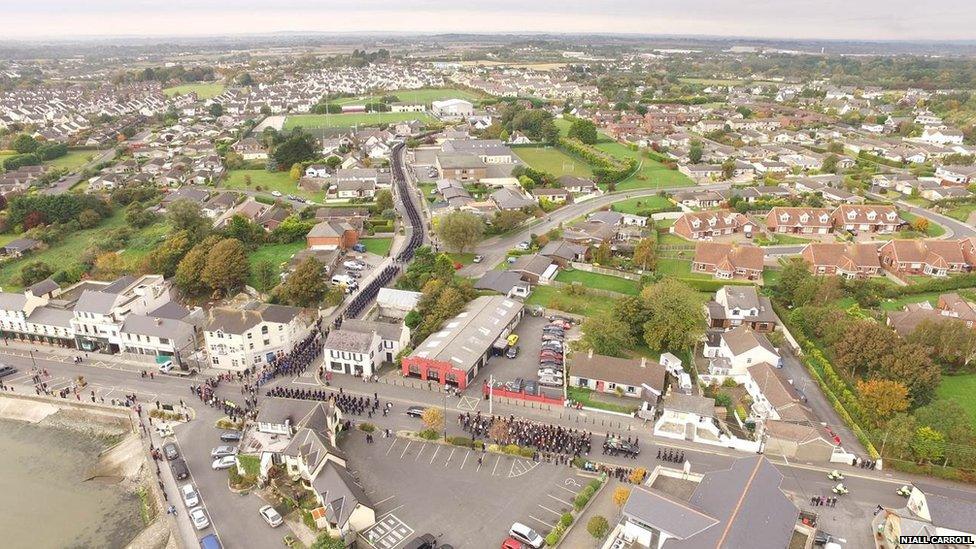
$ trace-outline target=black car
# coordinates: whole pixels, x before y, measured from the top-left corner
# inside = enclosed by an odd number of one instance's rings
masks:
[[[424,407],[418,406],[412,406],[408,408],[405,413],[409,416],[417,418],[421,418],[425,409]]]
[[[607,442],[607,447],[611,454],[621,453],[628,456],[637,455],[640,453],[639,447],[631,443],[617,439],[612,439]]]
[[[825,545],[830,542],[838,539],[826,532],[818,529],[815,534],[814,541],[814,545]]]
[[[163,445],[163,453],[167,460],[171,461],[176,459],[180,457],[179,451],[175,443],[171,442]]]
[[[187,465],[183,459],[179,459],[174,461],[171,466],[174,476],[178,480],[183,480],[189,478],[189,471]]]
[[[18,370],[12,366],[6,365],[0,365],[0,379],[7,377],[17,372]]]
[[[403,549],[435,549],[437,545],[435,536],[429,533],[426,533],[410,541]]]
[[[242,437],[242,433],[237,431],[227,431],[220,434],[220,440],[224,442],[237,442],[241,441]]]

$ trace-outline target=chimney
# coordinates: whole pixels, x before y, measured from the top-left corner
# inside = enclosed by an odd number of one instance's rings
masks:
[[[642,356],[640,366],[642,368],[646,368],[647,360],[647,358]]]
[[[593,350],[591,347],[588,352],[588,358],[592,359],[593,355]]]

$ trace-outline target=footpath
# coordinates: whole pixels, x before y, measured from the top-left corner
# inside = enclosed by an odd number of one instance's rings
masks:
[[[560,546],[568,548],[594,548],[599,547],[603,540],[594,538],[587,530],[587,525],[591,518],[599,516],[606,518],[611,529],[615,523],[615,519],[618,513],[618,509],[612,500],[614,490],[619,486],[633,487],[633,485],[624,484],[610,476],[607,483],[596,497],[574,523],[572,528],[560,542]]]

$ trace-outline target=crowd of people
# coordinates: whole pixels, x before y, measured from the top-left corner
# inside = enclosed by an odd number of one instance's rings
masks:
[[[817,496],[813,496],[811,499],[811,504],[814,506],[822,506],[835,507],[837,502],[837,498],[833,497]]]
[[[662,460],[667,462],[678,463],[683,463],[685,460],[684,452],[676,450],[668,449],[659,449],[657,455],[657,460]]]
[[[311,332],[288,353],[280,352],[271,359],[258,373],[255,383],[258,387],[280,376],[295,376],[303,374],[315,359],[322,353],[324,342],[321,331],[320,319]]]
[[[507,418],[500,416],[482,416],[480,411],[473,415],[469,413],[459,414],[458,424],[474,438],[480,437],[489,438],[500,444],[514,444],[525,447],[531,447],[543,452],[575,456],[588,455],[591,449],[592,434],[587,431],[534,422],[512,416]]]

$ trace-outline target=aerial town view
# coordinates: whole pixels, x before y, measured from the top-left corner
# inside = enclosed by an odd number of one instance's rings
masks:
[[[440,0],[342,3],[308,0],[156,2],[40,0],[6,8],[0,23],[0,525],[4,548],[295,549],[885,549],[976,546],[976,4],[961,2],[637,0],[451,3]]]

